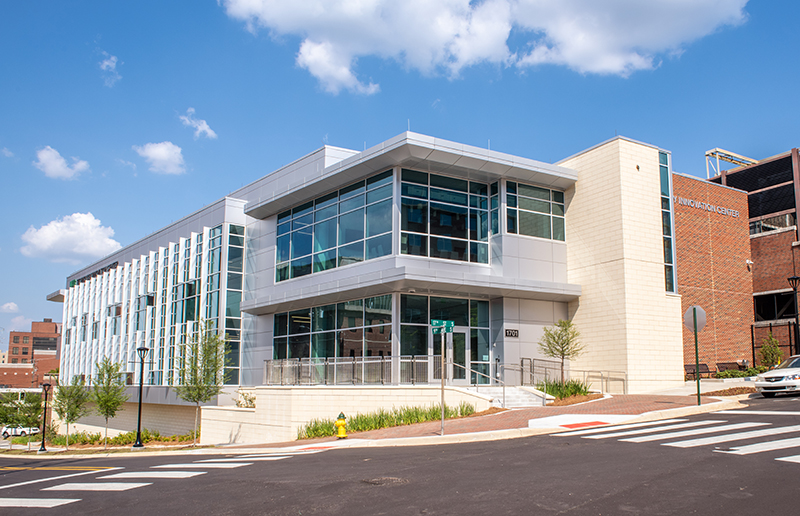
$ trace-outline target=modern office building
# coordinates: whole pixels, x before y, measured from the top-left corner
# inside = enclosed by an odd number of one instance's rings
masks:
[[[544,327],[571,318],[580,330],[587,351],[570,365],[573,369],[616,372],[633,393],[681,383],[684,363],[680,297],[677,293],[673,196],[670,152],[619,136],[554,165],[408,132],[361,152],[326,146],[246,186],[195,213],[76,272],[50,299],[64,302],[64,341],[61,363],[62,378],[93,374],[94,364],[104,355],[122,363],[130,374],[137,370],[136,347],[150,349],[144,371],[154,399],[175,399],[155,392],[175,384],[178,350],[203,318],[227,332],[226,382],[232,386],[258,386],[285,372],[286,361],[299,359],[309,364],[302,383],[366,382],[399,385],[437,381],[435,362],[441,344],[430,320],[453,320],[454,332],[445,341],[453,363],[448,375],[454,385],[486,383],[490,376],[518,384],[526,364],[542,357],[537,347]]]

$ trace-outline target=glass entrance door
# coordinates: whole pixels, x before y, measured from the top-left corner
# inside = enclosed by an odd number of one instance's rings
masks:
[[[462,327],[455,327],[453,333],[445,333],[445,348],[446,356],[445,360],[446,380],[448,384],[458,384],[465,385],[469,383],[468,379],[470,375],[468,373],[470,352],[469,329]],[[433,357],[432,380],[441,380],[441,334],[432,334],[432,353]]]

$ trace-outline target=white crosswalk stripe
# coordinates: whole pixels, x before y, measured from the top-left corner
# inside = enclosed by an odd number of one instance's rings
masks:
[[[286,459],[292,457],[288,456],[251,456],[246,458],[247,461],[274,461]],[[209,463],[230,462],[233,460],[238,460],[244,457],[237,457],[236,459],[226,458],[209,459],[197,461],[195,462],[199,463]]]
[[[667,443],[662,444],[665,446],[684,448],[696,447],[757,438],[794,432],[800,432],[800,425],[793,425],[792,426],[768,428],[753,431],[722,435]]]
[[[595,428],[562,432],[554,435],[561,437],[577,436],[614,431],[646,427],[665,424],[666,423],[675,423],[688,421],[685,419],[667,419],[669,420],[652,421],[648,422],[624,424],[611,426],[604,426],[599,428]]]
[[[98,477],[98,479],[173,479],[178,479],[189,478],[205,474],[207,473],[203,471],[140,471],[136,472],[124,472]]]
[[[195,468],[214,469],[231,469],[251,465],[254,463],[248,462],[221,462],[217,463],[193,463],[171,464],[160,465],[152,466],[152,468],[159,468],[168,469],[172,468],[177,469]]]
[[[715,433],[769,425],[769,423],[751,422],[741,423],[703,428],[674,432],[629,438],[620,440],[626,442],[637,442],[637,443],[671,439],[711,433]]]
[[[734,447],[729,450],[714,450],[715,452],[726,453],[736,455],[747,455],[769,451],[791,448],[800,446],[800,438],[790,438],[781,440],[764,442],[741,446],[739,447]]]
[[[669,425],[655,428],[646,428],[633,430],[586,436],[583,438],[590,439],[603,439],[619,437],[625,437],[629,436],[668,430],[675,430],[715,424],[725,423],[725,420],[706,420],[702,421],[699,421]]]
[[[0,498],[0,507],[5,508],[51,508],[75,502],[81,501],[81,499],[46,498]]]
[[[102,483],[66,483],[41,489],[44,491],[124,491],[150,485],[152,483],[113,482]]]

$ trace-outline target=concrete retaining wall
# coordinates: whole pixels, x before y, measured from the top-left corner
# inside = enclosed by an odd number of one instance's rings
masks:
[[[313,419],[335,419],[340,412],[351,415],[407,406],[430,406],[440,403],[440,388],[435,386],[264,386],[255,388],[256,409],[243,409],[212,407],[202,407],[202,423],[201,444],[286,442],[296,439],[298,429]],[[474,405],[477,411],[487,410],[492,399],[488,396],[456,387],[445,387],[445,404],[457,407],[462,401]]]

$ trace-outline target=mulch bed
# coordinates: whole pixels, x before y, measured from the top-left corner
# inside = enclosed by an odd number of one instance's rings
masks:
[[[596,393],[586,395],[576,395],[565,398],[557,399],[554,401],[547,404],[547,406],[563,406],[572,405],[589,401],[602,398],[604,394]]]
[[[509,409],[497,407],[491,407],[483,411],[477,412],[464,417],[477,417],[495,414],[507,411]]]
[[[734,387],[726,389],[710,392],[703,393],[702,396],[733,396],[745,394],[750,394],[758,392],[754,387]]]

